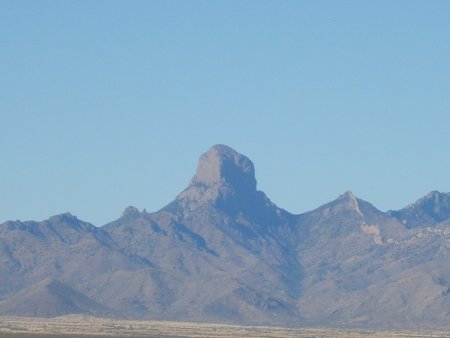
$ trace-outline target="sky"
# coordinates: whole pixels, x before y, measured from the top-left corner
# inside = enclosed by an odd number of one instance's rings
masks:
[[[348,190],[382,210],[403,208],[432,190],[450,192],[450,0],[258,1],[181,1],[0,0],[0,220],[42,220],[56,214],[70,212],[81,219],[99,226],[118,218],[128,204],[154,212],[172,201],[187,185],[195,172],[199,156],[214,144],[226,144],[250,158],[255,163],[258,185],[276,205],[298,214],[319,207]]]

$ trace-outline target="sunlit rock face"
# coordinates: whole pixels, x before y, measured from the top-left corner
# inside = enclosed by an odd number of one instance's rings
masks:
[[[245,189],[255,190],[256,188],[255,170],[252,161],[245,156],[238,153],[227,146],[223,145],[215,145],[200,157],[196,174],[192,180],[191,185],[200,184],[208,185],[219,184],[228,184],[236,189]]]
[[[182,192],[177,198],[183,206],[189,209],[194,209],[206,203],[210,203],[216,206],[225,208],[228,211],[232,211],[237,208],[245,207],[249,202],[257,197],[255,170],[252,161],[245,156],[224,145],[215,145],[200,157],[196,173],[192,179],[187,189]]]

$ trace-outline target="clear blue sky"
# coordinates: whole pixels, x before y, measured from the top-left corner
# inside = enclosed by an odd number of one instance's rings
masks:
[[[10,219],[44,219],[52,215],[68,211],[98,226],[117,218],[129,204],[154,212],[172,200],[188,183],[194,173],[199,155],[215,143],[223,143],[250,157],[255,162],[258,186],[279,206],[296,213],[315,208],[349,189],[382,210],[401,208],[432,190],[450,191],[450,0],[329,1],[41,1],[0,0],[0,222]]]

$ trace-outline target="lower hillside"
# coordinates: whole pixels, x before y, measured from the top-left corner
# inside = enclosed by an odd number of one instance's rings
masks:
[[[49,278],[29,287],[15,295],[3,301],[0,301],[0,315],[14,315],[44,317],[52,317],[61,316],[69,314],[86,314],[101,317],[117,317],[118,313],[107,308],[97,303],[81,293],[66,285],[56,280]]]

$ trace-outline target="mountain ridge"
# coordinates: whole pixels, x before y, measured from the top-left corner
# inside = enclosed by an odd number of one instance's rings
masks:
[[[47,278],[69,284],[76,294],[87,298],[75,310],[87,313],[119,313],[126,318],[179,320],[274,325],[309,325],[375,327],[421,327],[448,327],[450,299],[446,290],[450,287],[450,229],[449,194],[432,192],[408,207],[395,211],[383,212],[348,191],[327,204],[302,214],[292,214],[274,204],[257,186],[254,166],[249,158],[224,145],[215,145],[200,157],[196,172],[187,187],[170,203],[158,211],[149,212],[128,206],[119,218],[101,227],[96,227],[68,213],[53,216],[42,222],[7,221],[0,226],[0,313],[13,313],[18,301],[35,306],[42,294],[52,298],[42,286]],[[60,304],[64,301],[58,296],[53,304]],[[58,313],[49,305],[48,313]]]

